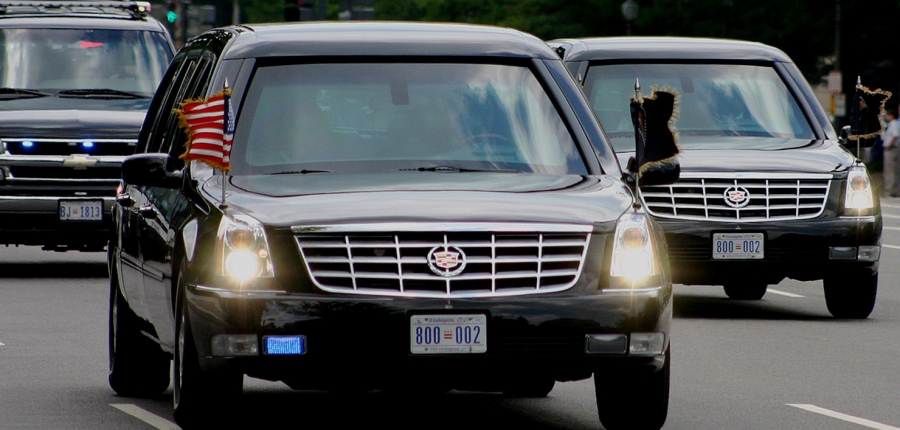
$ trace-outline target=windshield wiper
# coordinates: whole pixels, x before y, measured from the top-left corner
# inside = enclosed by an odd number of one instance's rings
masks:
[[[302,169],[304,170],[292,171],[285,171],[273,173],[270,174],[273,175],[280,175],[297,174],[301,174],[324,173],[331,173],[334,171],[326,170],[312,170]]]
[[[399,169],[403,171],[437,172],[442,173],[474,173],[472,172],[481,173],[485,172],[488,173],[522,173],[521,171],[512,169],[475,169],[461,168],[449,166],[435,166],[431,167],[420,167],[416,169]]]
[[[129,99],[133,99],[150,98],[146,95],[110,89],[73,89],[59,91],[58,94],[61,98],[82,98],[105,99],[120,99],[124,98]]]
[[[36,90],[20,88],[0,87],[0,100],[10,100],[28,98],[36,98],[49,96],[52,94],[41,92]]]

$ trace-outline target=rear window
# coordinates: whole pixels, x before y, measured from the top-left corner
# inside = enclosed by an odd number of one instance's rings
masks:
[[[324,169],[338,172],[382,172],[434,167],[493,170],[497,169],[550,174],[586,174],[586,168],[574,140],[552,101],[530,69],[523,66],[488,64],[431,63],[329,63],[281,65],[258,68],[248,89],[238,118],[232,162],[233,174],[262,174],[305,169]]]
[[[687,147],[708,148],[720,146],[738,146],[745,144],[762,149],[776,149],[780,146],[796,145],[795,139],[814,139],[814,133],[792,94],[773,67],[741,64],[615,64],[592,66],[586,75],[585,90],[596,113],[617,151],[634,150],[634,138],[629,109],[630,97],[634,95],[635,79],[639,79],[645,95],[649,95],[651,87],[672,88],[680,94],[679,106],[680,114],[677,120],[679,143]],[[743,137],[747,139],[722,139],[722,137]],[[775,138],[764,141],[758,138]]]

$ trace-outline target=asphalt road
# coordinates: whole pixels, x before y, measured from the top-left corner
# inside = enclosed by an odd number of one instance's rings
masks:
[[[826,309],[821,282],[785,281],[771,288],[760,302],[729,301],[719,287],[676,286],[675,318],[672,336],[672,390],[667,429],[867,429],[900,430],[900,290],[900,198],[882,201],[885,223],[878,303],[870,319],[858,321],[833,320]],[[173,424],[170,393],[155,400],[117,397],[107,385],[107,332],[108,284],[104,254],[52,253],[30,247],[0,248],[0,429],[156,429],[178,428]],[[221,413],[234,415],[233,422],[246,428],[306,428],[479,429],[510,428],[533,429],[599,429],[591,381],[558,384],[547,399],[508,399],[496,394],[452,392],[446,395],[394,396],[375,392],[355,395],[292,391],[282,384],[246,378],[243,407]]]

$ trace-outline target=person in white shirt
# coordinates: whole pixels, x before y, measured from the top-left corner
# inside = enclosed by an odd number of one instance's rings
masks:
[[[887,197],[900,197],[900,124],[897,120],[897,112],[894,110],[885,110],[885,117],[888,123],[883,137],[884,155],[884,166],[883,170],[884,182],[884,195]]]

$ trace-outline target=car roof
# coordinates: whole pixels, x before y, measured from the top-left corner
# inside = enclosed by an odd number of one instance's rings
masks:
[[[166,31],[160,22],[149,15],[150,2],[134,1],[65,1],[43,0],[0,0],[0,28],[81,28]]]
[[[227,27],[223,30],[239,33],[222,58],[229,59],[292,56],[339,56],[343,55],[398,56],[481,56],[523,58],[559,59],[552,49],[535,36],[517,30],[499,27],[467,24],[392,22],[356,22],[272,23]]]
[[[774,47],[756,42],[725,39],[678,37],[600,37],[596,38],[560,39],[549,41],[550,45],[565,48],[565,61],[654,59],[663,60],[706,60],[791,62],[790,58],[782,51]]]
[[[105,30],[141,30],[161,32],[167,31],[157,20],[133,20],[117,18],[78,17],[40,16],[38,17],[26,17],[4,18],[0,19],[0,29],[9,28],[67,29],[76,28],[104,29]]]

